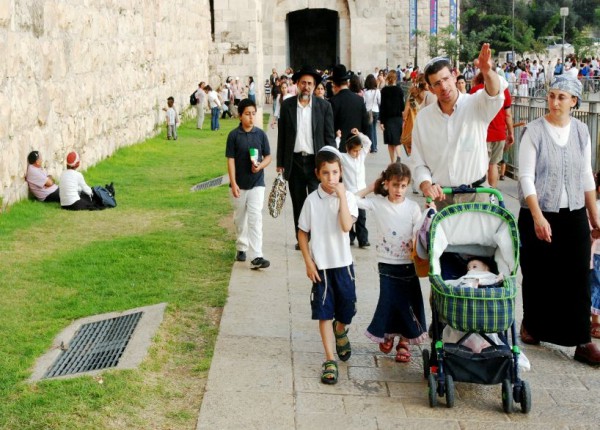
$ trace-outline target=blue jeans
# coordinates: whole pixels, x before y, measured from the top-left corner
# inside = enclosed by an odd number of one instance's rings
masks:
[[[219,123],[219,115],[220,111],[219,107],[215,107],[211,108],[211,130],[215,130],[219,129],[220,124]]]
[[[372,112],[373,118],[373,122],[369,125],[368,136],[372,143],[371,150],[373,152],[377,151],[377,123],[379,116],[379,112]]]

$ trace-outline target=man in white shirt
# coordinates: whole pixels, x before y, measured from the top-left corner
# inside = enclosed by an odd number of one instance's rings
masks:
[[[410,159],[414,179],[425,196],[441,201],[437,207],[442,207],[455,201],[469,201],[482,200],[488,196],[467,194],[446,198],[442,191],[442,187],[457,187],[464,184],[470,187],[485,186],[489,159],[486,140],[488,125],[502,107],[504,100],[504,90],[508,85],[505,79],[499,77],[491,60],[491,51],[488,43],[482,46],[479,56],[478,65],[484,79],[485,89],[474,94],[459,94],[456,85],[456,79],[451,73],[451,65],[448,59],[438,58],[431,60],[423,70],[431,91],[437,96],[438,102],[421,110],[416,119],[412,134],[412,153]]]
[[[313,96],[313,92],[317,82],[321,82],[321,75],[312,68],[305,67],[293,75],[292,80],[298,85],[298,95],[282,101],[278,123],[277,156],[277,171],[283,174],[285,179],[289,181],[289,190],[292,201],[296,236],[298,232],[298,219],[307,195],[316,190],[319,183],[315,174],[315,154],[325,145],[335,146],[332,106],[329,102]],[[299,249],[298,243],[295,249]]]

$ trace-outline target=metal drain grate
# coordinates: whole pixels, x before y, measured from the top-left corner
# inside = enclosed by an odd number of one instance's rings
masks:
[[[82,325],[76,333],[68,346],[45,374],[43,378],[48,378],[90,371],[116,367],[136,327],[144,312],[138,312],[122,316]]]
[[[216,187],[229,183],[229,179],[228,175],[224,175],[219,177],[194,185],[191,189],[191,191],[197,191],[204,190],[209,188]]]

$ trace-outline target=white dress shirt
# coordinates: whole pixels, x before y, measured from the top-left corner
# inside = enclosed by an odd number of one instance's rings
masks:
[[[294,151],[295,153],[304,152],[308,154],[314,154],[312,122],[312,96],[307,106],[302,106],[298,100],[297,113],[297,130]]]
[[[504,91],[508,85],[504,78],[499,77],[500,83],[499,93],[495,96],[490,96],[483,89],[473,94],[459,94],[452,115],[444,114],[436,102],[422,109],[417,116],[412,133],[412,150],[410,162],[416,184],[420,185],[424,180],[436,184],[455,187],[464,184],[472,184],[486,175],[489,162],[487,144],[487,131],[489,124],[503,106],[504,100]]]

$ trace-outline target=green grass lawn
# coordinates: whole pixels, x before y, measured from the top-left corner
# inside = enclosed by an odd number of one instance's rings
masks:
[[[225,142],[229,130],[239,124],[237,120],[221,121],[221,131],[196,130],[194,120],[180,126],[178,141],[166,141],[164,128],[159,136],[120,150],[108,159],[84,173],[87,183],[93,185],[115,182],[117,208],[98,212],[71,212],[61,210],[58,205],[27,201],[16,204],[0,215],[0,310],[0,428],[5,429],[194,429],[217,332],[221,309],[225,302],[234,252],[234,237],[230,229],[231,209],[226,186],[193,193],[189,191],[193,185],[226,173]],[[118,310],[168,302],[167,311],[149,355],[139,369],[131,371],[108,371],[101,378],[83,377],[66,380],[50,380],[34,383],[27,382],[36,359],[51,347],[54,337],[76,318]]]

